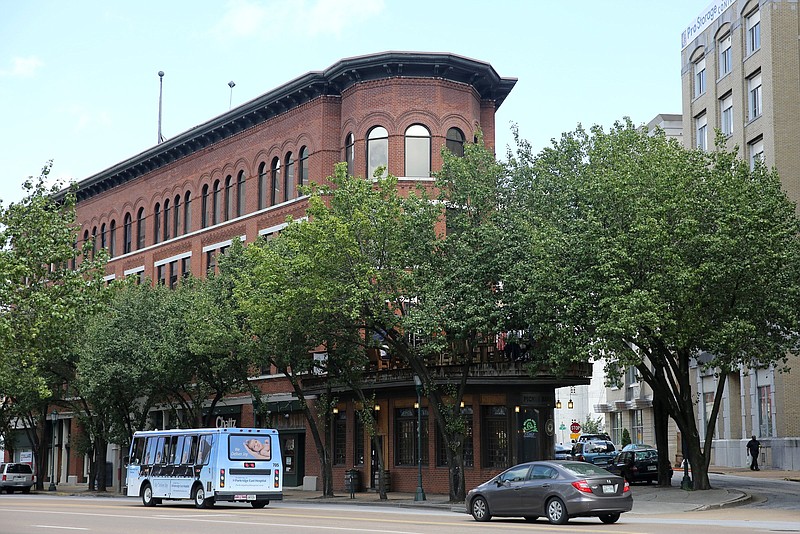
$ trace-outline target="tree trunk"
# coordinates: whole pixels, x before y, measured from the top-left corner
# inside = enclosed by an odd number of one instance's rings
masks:
[[[96,491],[103,492],[107,492],[106,483],[107,469],[106,460],[108,444],[107,440],[104,438],[96,438],[95,451],[96,471],[97,475],[96,482]]]
[[[667,409],[660,396],[654,395],[653,404],[653,411],[656,446],[658,453],[658,486],[671,486],[670,470],[668,466],[670,465],[669,452],[669,440],[668,431],[669,415]],[[660,374],[658,368],[655,375]],[[662,374],[663,370],[659,370]]]

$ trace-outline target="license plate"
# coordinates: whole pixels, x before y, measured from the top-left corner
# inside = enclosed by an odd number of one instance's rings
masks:
[[[607,494],[610,493],[616,493],[616,485],[606,484],[608,485],[603,485],[602,488],[603,493]]]
[[[24,480],[24,477],[22,476],[13,476],[14,480]]]
[[[251,501],[256,499],[256,494],[237,494],[235,495],[234,496],[234,500]]]
[[[655,471],[657,470],[657,466],[648,466],[647,470],[650,471]]]

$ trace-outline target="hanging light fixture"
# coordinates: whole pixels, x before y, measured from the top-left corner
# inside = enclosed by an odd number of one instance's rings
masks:
[[[570,398],[567,405],[568,409],[573,409],[574,405],[573,400]]]
[[[555,405],[556,409],[560,409],[562,408],[562,404],[559,398],[556,403]]]

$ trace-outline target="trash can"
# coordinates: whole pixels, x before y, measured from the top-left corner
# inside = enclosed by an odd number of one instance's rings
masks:
[[[361,474],[359,470],[355,469],[350,469],[345,472],[345,491],[352,496],[356,492],[361,491]]]

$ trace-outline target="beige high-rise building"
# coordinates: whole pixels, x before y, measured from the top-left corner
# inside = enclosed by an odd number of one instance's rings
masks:
[[[800,201],[800,8],[796,0],[716,0],[704,9],[683,29],[681,59],[683,138],[685,146],[713,150],[717,128],[724,136],[726,148],[739,147],[740,155],[752,163],[759,159],[778,170],[786,192],[795,202]],[[789,361],[792,371],[787,374],[772,368],[760,369],[743,368],[729,375],[719,419],[716,426],[712,461],[713,465],[744,466],[747,462],[745,443],[753,434],[762,442],[762,464],[773,468],[800,469],[800,369],[800,358],[792,356]],[[713,371],[696,374],[698,421],[702,424],[710,411],[717,379]]]

